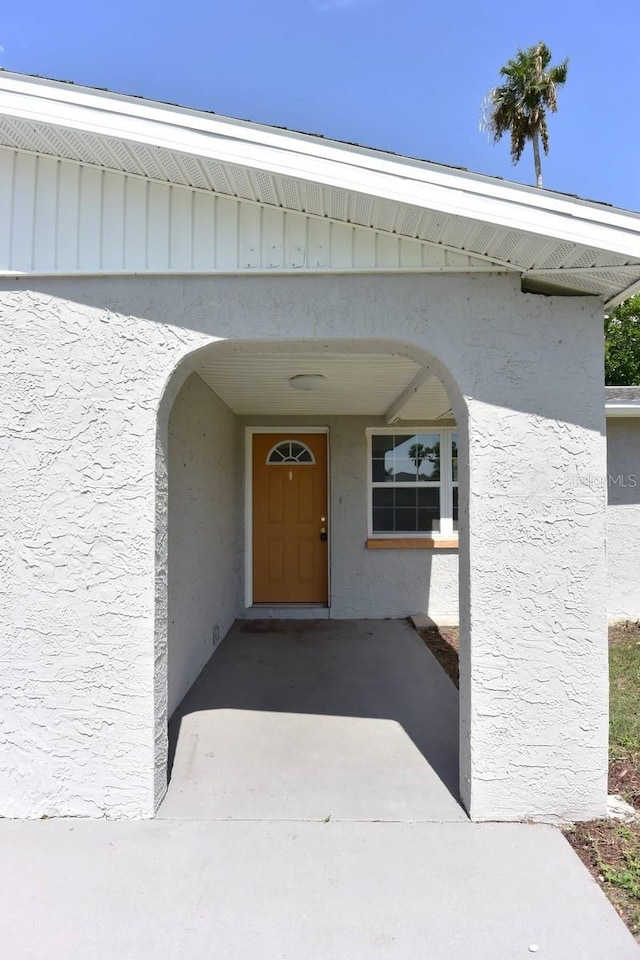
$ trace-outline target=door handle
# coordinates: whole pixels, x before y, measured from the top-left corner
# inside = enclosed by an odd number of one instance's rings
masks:
[[[320,539],[322,542],[326,542],[328,538],[326,528],[322,527],[320,531]]]

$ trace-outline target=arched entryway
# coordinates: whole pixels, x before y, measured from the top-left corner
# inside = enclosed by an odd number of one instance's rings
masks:
[[[220,341],[187,356],[173,374],[160,407],[158,436],[159,612],[156,660],[165,672],[167,709],[157,725],[165,725],[235,619],[249,621],[210,662],[234,673],[234,654],[255,656],[257,642],[267,648],[263,623],[278,618],[285,623],[268,638],[282,653],[294,621],[300,621],[299,638],[324,629],[325,652],[335,643],[343,656],[349,647],[335,638],[351,636],[351,655],[342,665],[342,673],[364,671],[372,682],[351,704],[336,682],[315,693],[314,731],[322,738],[323,718],[340,716],[372,724],[370,742],[376,742],[376,724],[398,736],[411,756],[418,766],[435,764],[435,780],[448,780],[445,792],[455,790],[450,770],[457,768],[454,692],[440,689],[437,672],[429,680],[428,654],[400,629],[394,650],[394,626],[373,630],[380,650],[369,658],[382,670],[386,654],[395,668],[376,678],[357,650],[358,622],[442,612],[445,603],[457,605],[458,535],[463,544],[466,488],[466,407],[447,368],[421,348],[392,340]],[[254,498],[255,475],[255,449],[276,450],[283,443],[309,450],[309,437],[322,437],[328,464],[327,510],[318,519],[318,539],[326,542],[327,592],[302,607],[276,594],[272,603],[254,590],[256,528]],[[249,687],[208,703],[226,723],[257,709],[299,717],[305,713],[303,699],[253,699]],[[423,666],[435,713],[425,710],[421,726],[415,682],[421,668],[405,669],[415,655]],[[310,472],[315,463],[269,462],[274,479],[292,478],[283,488],[291,501],[296,469]],[[226,750],[234,735],[220,729],[216,735]],[[200,712],[206,709],[206,684],[199,694]],[[345,780],[341,786],[345,798],[354,793]],[[340,764],[340,734],[335,745],[335,761]],[[310,681],[299,675],[299,694]],[[243,764],[238,755],[234,776]]]

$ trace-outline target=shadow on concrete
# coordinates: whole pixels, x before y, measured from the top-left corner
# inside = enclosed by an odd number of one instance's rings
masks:
[[[315,621],[255,620],[236,623],[174,714],[169,727],[171,783],[159,816],[179,816],[244,817],[309,817],[324,811],[350,819],[465,819],[458,796],[458,715],[457,692],[411,626],[403,621]]]

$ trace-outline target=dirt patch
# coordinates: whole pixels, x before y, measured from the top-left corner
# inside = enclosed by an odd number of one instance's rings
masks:
[[[445,672],[457,687],[459,687],[459,631],[457,627],[431,627],[420,630],[420,635],[429,649]]]
[[[634,936],[640,937],[640,824],[624,825],[607,819],[578,824],[565,831],[566,838]]]
[[[630,640],[635,640],[640,641],[640,621],[625,621],[616,624],[609,627],[609,648],[621,645],[628,644]]]
[[[624,759],[611,759],[609,766],[609,774],[608,787],[609,793],[621,795],[625,800],[640,811],[640,763],[637,757],[630,756]]]

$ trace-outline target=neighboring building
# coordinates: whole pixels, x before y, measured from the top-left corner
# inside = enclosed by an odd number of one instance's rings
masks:
[[[610,621],[628,620],[640,621],[640,387],[606,387],[608,490],[607,531],[608,610]]]
[[[4,72],[0,76],[0,312],[2,336],[2,585],[4,746],[0,769],[0,815],[153,816],[167,785],[167,719],[235,618],[251,616],[401,617],[418,612],[445,615],[459,588],[461,629],[460,780],[462,800],[474,819],[589,818],[605,813],[607,766],[607,687],[606,458],[601,315],[640,282],[640,219],[636,214],[446,167],[191,110]],[[625,446],[615,467],[626,472],[633,459]],[[636,602],[626,586],[614,611]]]

